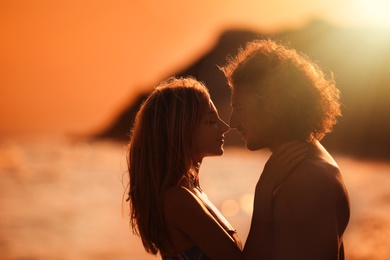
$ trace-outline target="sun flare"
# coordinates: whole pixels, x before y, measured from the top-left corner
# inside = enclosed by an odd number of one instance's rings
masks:
[[[354,0],[351,4],[352,13],[353,13],[357,16],[354,18],[361,20],[362,23],[370,25],[377,27],[390,27],[390,17],[389,13],[390,9],[390,1],[386,0]]]

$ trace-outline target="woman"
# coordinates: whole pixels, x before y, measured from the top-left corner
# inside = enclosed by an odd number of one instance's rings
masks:
[[[210,201],[199,186],[199,169],[203,158],[207,156],[219,156],[223,154],[224,135],[229,129],[228,125],[219,118],[217,110],[211,100],[208,91],[204,85],[192,78],[170,78],[158,86],[142,105],[136,117],[132,131],[128,157],[130,214],[133,231],[141,237],[145,249],[148,253],[161,255],[163,259],[241,259],[241,243],[235,230]]]

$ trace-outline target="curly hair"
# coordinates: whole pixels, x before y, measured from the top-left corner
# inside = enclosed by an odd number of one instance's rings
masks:
[[[287,138],[293,138],[313,142],[321,139],[332,130],[337,121],[337,117],[341,116],[340,101],[340,93],[335,84],[333,74],[327,75],[313,62],[306,56],[291,48],[270,39],[250,41],[244,49],[240,49],[237,56],[228,58],[228,63],[221,69],[227,78],[231,88],[245,87],[265,103],[268,110],[274,117],[281,127],[289,131]]]
[[[141,237],[145,249],[148,253],[155,254],[159,253],[166,254],[169,247],[163,214],[163,202],[165,193],[169,188],[180,184],[184,184],[190,187],[197,184],[198,178],[196,171],[199,166],[195,152],[193,140],[202,121],[210,108],[210,96],[206,87],[200,82],[192,78],[176,78],[172,77],[158,85],[141,106],[138,112],[132,129],[130,133],[131,137],[127,158],[128,162],[129,184],[130,220],[133,231]]]

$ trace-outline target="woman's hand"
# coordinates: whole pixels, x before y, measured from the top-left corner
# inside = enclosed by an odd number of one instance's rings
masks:
[[[296,166],[297,166],[302,162],[306,155],[308,149],[308,145],[309,144],[295,141],[293,141],[285,144],[276,152],[272,154],[266,164],[262,173],[256,189],[257,193],[261,190],[273,193],[277,190],[283,181],[292,173]]]

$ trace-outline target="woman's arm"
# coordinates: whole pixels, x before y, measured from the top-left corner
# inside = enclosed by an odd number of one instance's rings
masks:
[[[187,236],[209,257],[212,259],[241,259],[241,251],[237,246],[231,236],[223,229],[197,197],[184,187],[173,187],[166,194],[164,207],[166,220],[176,228]]]

